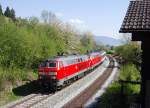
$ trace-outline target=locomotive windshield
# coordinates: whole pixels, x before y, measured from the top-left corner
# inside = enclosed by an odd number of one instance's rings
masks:
[[[49,67],[56,67],[56,63],[54,62],[50,62],[49,65]]]
[[[42,67],[46,67],[47,66],[47,62],[42,62],[40,66]]]
[[[56,62],[54,61],[43,61],[40,65],[40,67],[56,67]]]

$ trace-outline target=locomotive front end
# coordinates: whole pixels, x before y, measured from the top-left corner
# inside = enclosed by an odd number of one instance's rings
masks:
[[[53,88],[57,87],[57,77],[58,65],[57,61],[51,60],[47,60],[43,62],[39,65],[38,72],[38,78],[41,85],[45,87]]]

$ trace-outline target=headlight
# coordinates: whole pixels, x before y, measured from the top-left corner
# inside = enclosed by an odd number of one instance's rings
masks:
[[[45,72],[39,72],[39,75],[46,75]]]
[[[57,72],[51,72],[47,73],[50,75],[57,75]]]
[[[51,76],[51,79],[56,79],[56,76]]]

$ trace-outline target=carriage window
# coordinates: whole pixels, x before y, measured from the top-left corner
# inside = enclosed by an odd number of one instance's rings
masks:
[[[49,65],[49,67],[56,67],[56,63],[52,62],[50,62]]]

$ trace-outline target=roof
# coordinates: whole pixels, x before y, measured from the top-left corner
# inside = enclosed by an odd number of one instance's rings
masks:
[[[55,61],[62,61],[76,59],[81,58],[85,58],[85,59],[89,56],[85,55],[70,55],[66,56],[59,56],[52,58],[47,59],[49,60],[52,61],[50,60]]]
[[[150,32],[150,0],[133,0],[135,1],[130,1],[130,3],[128,9],[128,10],[125,17],[122,25],[120,29],[120,32],[125,33],[140,32],[138,31],[143,32]]]
[[[47,61],[63,61],[76,59],[83,58],[81,59],[87,60],[89,55],[91,56],[98,55],[103,55],[107,52],[103,51],[98,51],[100,52],[92,52],[87,55],[88,54],[78,55],[71,55],[63,56],[59,56],[47,59],[49,60]]]

